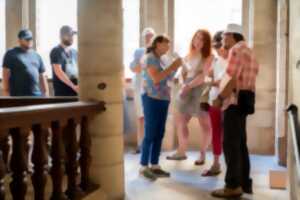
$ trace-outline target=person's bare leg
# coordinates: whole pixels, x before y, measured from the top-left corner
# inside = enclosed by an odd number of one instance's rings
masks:
[[[140,117],[139,119],[138,117],[137,130],[137,141],[138,147],[137,146],[138,150],[141,146],[143,141],[144,135],[144,117]]]
[[[185,114],[177,113],[175,119],[176,126],[177,130],[178,146],[177,151],[173,154],[167,157],[168,160],[175,160],[180,161],[178,160],[183,160],[187,159],[186,152],[188,144],[188,135],[189,137],[188,123],[191,118],[191,116]]]
[[[186,153],[188,145],[188,141],[189,133],[188,124],[191,118],[191,116],[186,114],[178,114],[177,119],[178,130],[177,133],[178,141],[179,145],[177,151],[180,155],[186,155]]]
[[[200,163],[205,161],[206,157],[206,152],[208,148],[210,143],[211,143],[212,136],[211,129],[211,123],[210,118],[208,114],[209,113],[202,113],[198,118],[199,124],[201,128],[202,132],[201,136],[200,137],[200,157],[199,161]]]

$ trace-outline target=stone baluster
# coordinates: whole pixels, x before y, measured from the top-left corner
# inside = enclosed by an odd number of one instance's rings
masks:
[[[30,131],[25,131],[28,129],[15,128],[10,131],[12,138],[12,156],[10,164],[10,167],[12,171],[12,181],[10,184],[10,189],[12,194],[13,200],[25,200],[25,198],[27,190],[27,185],[28,163],[28,157],[26,154],[26,143],[29,132]]]
[[[77,157],[78,149],[78,144],[76,136],[76,124],[74,119],[70,119],[69,121],[68,119],[68,123],[64,130],[63,136],[64,136],[65,147],[66,153],[66,171],[68,178],[68,184],[66,194],[71,200],[76,199],[74,200],[81,199],[84,195],[83,191],[80,188],[77,183],[78,169],[78,162]]]
[[[61,124],[57,121],[53,122],[52,122],[51,126],[52,132],[52,141],[51,152],[52,162],[51,175],[52,179],[53,191],[51,196],[51,200],[66,200],[68,199],[63,192],[63,184],[64,168],[63,163],[64,165],[64,158],[65,154],[64,147],[62,131]]]
[[[37,200],[44,200],[45,198],[45,190],[47,179],[48,164],[47,145],[46,140],[47,134],[47,130],[43,129],[42,124],[37,124],[39,125],[34,125],[32,129],[34,138],[32,157],[33,169],[32,179],[32,183],[34,188],[34,199]]]

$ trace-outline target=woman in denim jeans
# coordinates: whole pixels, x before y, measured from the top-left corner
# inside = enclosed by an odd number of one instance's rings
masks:
[[[162,141],[164,136],[166,120],[167,120],[168,110],[170,99],[170,89],[167,83],[169,79],[172,79],[178,68],[181,66],[182,62],[180,58],[178,58],[168,67],[164,69],[161,58],[164,55],[170,50],[170,41],[166,36],[160,35],[155,38],[151,46],[147,49],[147,53],[145,63],[146,64],[143,76],[144,79],[142,100],[144,109],[145,127],[145,136],[143,141],[141,159],[141,164],[140,175],[154,182],[157,178],[164,177],[169,177],[171,174],[161,169],[159,165],[159,158],[161,150]]]

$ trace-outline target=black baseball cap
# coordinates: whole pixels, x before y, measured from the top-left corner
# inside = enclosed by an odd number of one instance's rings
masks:
[[[64,26],[60,29],[60,36],[70,35],[74,35],[77,34],[77,30],[76,32],[72,27],[66,25]]]
[[[31,31],[28,29],[24,29],[20,30],[18,34],[18,38],[22,40],[31,40],[33,39],[33,35]]]

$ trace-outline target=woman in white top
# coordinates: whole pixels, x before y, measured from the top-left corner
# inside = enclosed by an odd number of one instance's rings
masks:
[[[209,73],[210,66],[213,60],[211,44],[211,37],[209,32],[205,30],[198,30],[193,36],[189,53],[184,60],[185,61],[181,71],[181,90],[176,100],[177,113],[178,137],[179,145],[176,153],[166,158],[170,160],[183,160],[187,159],[186,152],[188,144],[188,135],[189,137],[188,123],[192,117],[197,117],[202,131],[199,141],[201,146],[200,153],[200,158],[194,163],[197,165],[204,165],[206,157],[206,152],[211,140],[211,131],[210,120],[208,112],[208,91],[208,87],[205,82],[205,78]]]
[[[222,153],[223,132],[222,119],[222,113],[221,109],[211,106],[209,109],[209,114],[211,119],[212,131],[212,147],[214,158],[213,164],[210,169],[204,171],[203,176],[215,176],[221,173],[220,157]],[[219,85],[220,81],[224,75],[226,70],[227,63],[226,58],[227,52],[222,46],[222,31],[217,32],[213,38],[213,47],[217,54],[213,62],[210,75],[213,81],[213,85],[210,91],[209,95],[209,99],[210,105],[212,105],[212,102],[218,97],[219,93]]]
[[[134,52],[133,60],[130,64],[130,68],[135,75],[134,76],[133,80],[134,94],[135,106],[137,118],[137,147],[135,153],[140,153],[140,147],[143,140],[144,134],[144,116],[142,102],[141,98],[143,78],[142,77],[142,61],[144,56],[146,52],[146,48],[150,46],[153,38],[155,35],[155,31],[151,28],[145,28],[143,31],[142,35],[143,39],[144,37],[145,47],[139,48]]]

